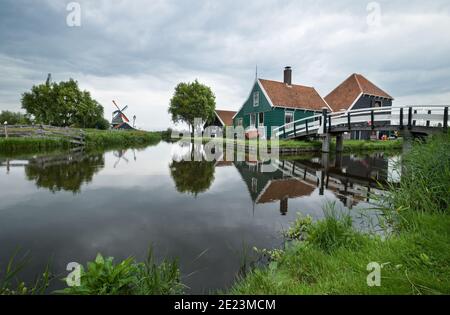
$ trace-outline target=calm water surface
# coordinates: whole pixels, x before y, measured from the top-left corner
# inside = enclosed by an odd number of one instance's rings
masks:
[[[205,293],[229,287],[235,278],[243,257],[252,247],[269,248],[281,245],[280,231],[288,227],[299,212],[317,219],[324,216],[322,208],[326,202],[335,202],[338,211],[349,212],[354,218],[356,227],[363,229],[371,228],[376,217],[368,202],[368,191],[378,194],[377,182],[397,181],[399,176],[392,170],[399,158],[381,153],[366,155],[344,155],[335,157],[327,155],[304,155],[270,161],[276,171],[271,173],[261,173],[261,164],[256,161],[234,162],[186,162],[181,159],[191,152],[190,145],[162,143],[142,150],[126,150],[86,155],[80,152],[70,154],[30,157],[0,158],[0,267],[4,267],[16,248],[31,252],[32,259],[23,275],[24,280],[31,280],[51,260],[53,271],[65,275],[66,264],[73,261],[81,263],[94,259],[98,252],[119,260],[133,255],[139,260],[144,259],[148,247],[152,245],[157,257],[178,257],[183,277],[182,281],[190,287],[189,293]],[[202,147],[194,149],[201,154]],[[54,289],[61,285],[56,281]]]

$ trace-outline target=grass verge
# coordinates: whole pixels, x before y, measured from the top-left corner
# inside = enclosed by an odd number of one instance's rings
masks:
[[[334,214],[326,213],[325,219],[314,223],[309,218],[300,217],[287,232],[287,236],[291,239],[284,250],[264,250],[271,261],[266,267],[253,269],[230,289],[230,294],[450,294],[450,218],[449,214],[450,192],[450,135],[432,137],[427,143],[416,143],[410,153],[406,154],[402,168],[403,175],[400,186],[388,187],[389,193],[380,201],[386,229],[390,231],[383,238],[378,235],[366,234],[354,230],[348,216],[339,217]],[[370,276],[372,261],[381,267],[380,285],[369,286],[367,281]]]
[[[402,149],[403,141],[401,138],[396,140],[389,140],[385,141],[379,140],[344,140],[343,147],[344,151],[347,152],[391,150],[397,150]],[[322,146],[322,142],[318,140],[281,140],[278,141],[278,148],[283,149],[290,149],[292,150],[299,149],[303,151],[320,151]],[[258,146],[258,140],[244,140],[236,139],[238,140],[219,138],[213,138],[211,139],[197,139],[206,143],[210,141],[223,141],[224,146],[225,144],[230,142],[236,145],[249,146]],[[259,143],[265,143],[269,148],[272,146],[271,141],[260,140]],[[332,141],[331,146],[333,150],[335,147],[335,141]],[[191,141],[191,138],[183,138],[183,141]]]
[[[87,149],[105,149],[133,147],[141,147],[159,143],[161,140],[161,132],[131,131],[107,131],[91,129],[85,130],[86,138],[86,143],[85,144]],[[49,152],[57,150],[67,150],[72,146],[66,139],[50,139],[34,137],[11,137],[9,138],[0,138],[0,153],[5,154],[30,153]]]

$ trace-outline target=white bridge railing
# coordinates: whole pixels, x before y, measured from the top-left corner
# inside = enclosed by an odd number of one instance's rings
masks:
[[[382,128],[383,127],[394,127],[400,129],[406,128],[411,129],[415,127],[440,128],[447,129],[448,125],[449,117],[448,113],[449,105],[413,105],[415,106],[393,107],[383,107],[359,109],[355,110],[330,113],[326,112],[297,120],[273,130],[273,135],[282,138],[292,138],[316,134],[321,134],[334,131],[337,132],[354,130]]]

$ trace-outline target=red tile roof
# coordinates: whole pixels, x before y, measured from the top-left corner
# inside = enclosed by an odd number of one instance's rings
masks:
[[[225,125],[226,126],[232,126],[233,124],[233,117],[236,113],[236,111],[222,110],[215,110],[216,114]]]
[[[325,97],[325,99],[329,106],[335,111],[346,110],[354,103],[361,93],[390,99],[394,99],[390,95],[378,87],[363,76],[363,75],[354,73],[343,82],[330,93]]]
[[[271,101],[274,106],[303,109],[308,109],[317,111],[321,111],[323,107],[328,107],[324,100],[314,88],[300,85],[288,85],[282,82],[260,79],[259,81],[266,92]]]
[[[302,196],[307,196],[311,194],[314,190],[314,188],[296,179],[286,179],[284,180],[272,180],[269,184],[269,186],[265,188],[257,199],[257,203],[265,203],[277,201],[286,198],[294,198]]]

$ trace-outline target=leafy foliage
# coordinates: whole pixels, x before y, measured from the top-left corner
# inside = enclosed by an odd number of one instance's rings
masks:
[[[28,115],[32,117],[34,122],[56,126],[75,126],[85,128],[94,128],[105,127],[105,121],[103,117],[103,108],[98,102],[91,98],[90,93],[79,89],[77,81],[71,79],[67,82],[53,83],[47,82],[44,84],[33,86],[30,92],[27,92],[22,95],[22,108],[26,110]]]
[[[152,251],[149,251],[147,259],[144,263],[138,263],[131,257],[124,260],[118,264],[114,264],[112,257],[105,258],[99,253],[94,262],[87,262],[87,268],[81,268],[80,286],[68,287],[58,293],[81,295],[125,295],[136,294],[140,295],[171,294],[181,293],[183,289],[180,279],[180,272],[176,261],[164,261],[159,265],[154,262]]]
[[[171,114],[173,123],[184,122],[191,126],[192,133],[194,130],[194,119],[199,118],[208,123],[214,119],[215,103],[215,96],[211,89],[195,80],[194,82],[188,83],[180,83],[175,87],[175,91],[170,103],[168,111]]]
[[[29,124],[29,119],[23,114],[19,112],[4,111],[0,111],[0,124],[2,124],[7,121],[8,125],[22,125]]]

